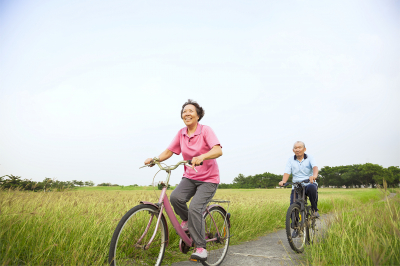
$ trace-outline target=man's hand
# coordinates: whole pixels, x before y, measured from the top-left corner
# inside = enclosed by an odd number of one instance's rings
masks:
[[[200,162],[201,164],[204,160],[204,159],[203,155],[199,155],[201,156],[193,157],[191,161],[192,165],[192,169],[194,169],[194,167],[200,165]]]
[[[314,181],[318,178],[315,176],[311,176],[309,177],[310,183],[314,183]]]
[[[279,186],[282,186],[286,183],[284,181],[280,181],[279,184]]]

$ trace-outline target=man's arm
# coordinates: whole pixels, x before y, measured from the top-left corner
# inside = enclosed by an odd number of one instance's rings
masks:
[[[284,173],[282,181],[279,182],[279,186],[283,186],[288,180],[290,175],[288,173]]]
[[[289,177],[292,172],[291,165],[291,160],[290,158],[287,162],[285,169],[284,175],[283,176],[282,181],[279,182],[279,185],[282,186],[288,181]]]
[[[317,179],[318,175],[318,168],[319,167],[315,166],[313,168],[313,175],[309,177],[310,183],[312,183]]]

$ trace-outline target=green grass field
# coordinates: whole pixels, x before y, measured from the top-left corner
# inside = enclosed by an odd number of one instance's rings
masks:
[[[131,208],[137,205],[142,200],[157,202],[160,191],[140,190],[115,189],[116,187],[97,187],[93,189],[84,189],[76,191],[60,192],[38,192],[0,191],[0,265],[40,265],[45,264],[56,265],[106,265],[110,240],[116,226],[121,217]],[[219,189],[214,198],[231,200],[229,211],[232,215],[231,244],[237,244],[244,241],[250,240],[278,229],[284,228],[284,221],[289,202],[290,189],[275,189],[227,190]],[[319,208],[322,213],[358,208],[361,204],[368,206],[381,199],[383,195],[379,189],[319,189]],[[174,261],[186,260],[189,256],[180,253],[178,246],[179,238],[170,228],[170,244],[167,249],[164,263],[170,263]],[[313,260],[314,255],[309,253],[308,261],[324,262],[324,260]]]
[[[139,191],[143,190],[146,191],[153,191],[153,187],[151,186],[98,186],[88,187],[82,186],[84,187],[76,187],[75,190],[78,191],[122,191],[132,191],[130,190]]]
[[[306,250],[306,260],[308,265],[400,265],[400,199],[399,194],[400,190],[396,189],[397,196],[386,201],[372,201],[353,208],[334,209],[333,214],[333,218],[323,238],[311,247]]]

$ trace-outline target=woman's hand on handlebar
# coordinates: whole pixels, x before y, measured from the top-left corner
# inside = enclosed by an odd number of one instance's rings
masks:
[[[150,163],[154,160],[151,158],[147,158],[144,162],[145,166],[146,165],[152,164]],[[155,164],[151,165],[149,166],[151,167],[155,166],[153,165]]]
[[[194,169],[194,167],[200,165],[204,160],[203,156],[201,154],[200,156],[194,157],[193,157],[191,161],[192,169]]]

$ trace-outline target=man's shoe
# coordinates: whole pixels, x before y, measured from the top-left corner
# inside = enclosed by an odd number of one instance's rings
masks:
[[[297,229],[295,229],[292,233],[292,238],[297,238],[299,235],[299,233]]]
[[[186,231],[188,230],[188,221],[182,221],[181,224],[182,229]]]
[[[313,213],[313,215],[315,218],[319,218],[320,216],[318,212],[317,211]]]
[[[207,250],[203,248],[196,248],[194,253],[191,255],[190,259],[195,260],[206,261],[207,259]]]

